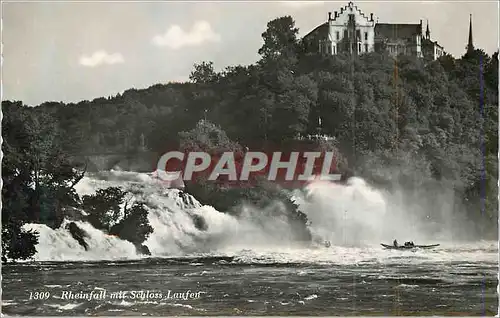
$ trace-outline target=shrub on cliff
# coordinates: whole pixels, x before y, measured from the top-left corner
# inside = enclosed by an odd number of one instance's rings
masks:
[[[136,246],[140,246],[149,236],[153,231],[153,229],[149,223],[148,218],[148,212],[143,203],[135,203],[129,208],[125,208],[124,213],[124,218],[110,228],[110,234],[116,235],[122,239],[126,240],[132,243]]]
[[[110,234],[115,235],[138,246],[144,242],[153,231],[153,229],[149,223],[147,210],[143,202],[135,202],[129,207],[126,201],[126,197],[128,193],[117,187],[111,187],[99,190],[93,195],[84,195],[82,207],[88,214],[88,220],[95,228],[103,230]]]

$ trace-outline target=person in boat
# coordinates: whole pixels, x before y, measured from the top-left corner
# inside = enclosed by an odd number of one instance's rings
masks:
[[[393,243],[394,247],[398,247],[398,243],[396,239],[393,241]]]

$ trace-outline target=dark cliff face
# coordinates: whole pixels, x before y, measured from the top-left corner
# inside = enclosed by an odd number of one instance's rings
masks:
[[[88,249],[88,245],[85,241],[85,237],[87,237],[87,235],[85,231],[81,229],[73,222],[72,222],[68,224],[67,228],[74,239],[87,251]]]
[[[151,254],[151,253],[148,247],[144,245],[135,245],[137,254],[146,255],[150,256]]]

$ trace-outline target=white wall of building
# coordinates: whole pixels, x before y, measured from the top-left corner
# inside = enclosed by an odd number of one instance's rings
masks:
[[[344,31],[348,29],[349,15],[354,14],[356,25],[356,30],[360,30],[360,39],[358,43],[361,49],[359,53],[370,52],[374,51],[374,38],[375,34],[374,29],[375,25],[375,21],[370,21],[370,14],[364,14],[355,6],[351,3],[346,7],[345,5],[343,12],[337,11],[337,17],[332,16],[332,19],[328,22],[329,26],[328,39],[330,43],[325,44],[327,45],[331,45],[331,50],[332,54],[337,54],[339,44],[344,38]]]
[[[436,44],[434,44],[434,60],[435,60],[439,58],[444,55],[444,51],[443,48]]]
[[[328,22],[328,38],[320,40],[320,45],[319,49],[321,53],[325,53],[335,55],[339,53],[339,49],[343,49],[341,45],[344,39],[346,29],[349,33],[349,18],[350,14],[354,15],[356,30],[360,32],[360,37],[358,41],[358,51],[360,54],[375,51],[375,26],[379,19],[372,14],[363,12],[351,2],[346,6],[342,7],[341,11],[332,12],[331,17]],[[409,43],[405,40],[397,41],[392,41],[388,48],[389,54],[394,55],[402,53],[419,57],[423,57],[423,50],[422,43],[424,39],[421,34],[416,34],[413,42]],[[436,43],[433,46],[433,57],[436,59],[445,54],[444,49]],[[425,54],[432,54],[431,52]]]
[[[416,37],[416,53],[417,57],[422,57],[422,38],[421,34],[417,34]]]

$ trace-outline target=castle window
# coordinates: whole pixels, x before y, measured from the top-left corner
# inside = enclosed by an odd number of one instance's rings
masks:
[[[347,39],[348,37],[348,31],[346,30],[344,30],[344,39]]]
[[[333,46],[333,54],[336,54],[336,46]]]
[[[365,46],[365,52],[366,52],[370,51],[368,49],[368,44],[363,45]]]
[[[364,35],[365,41],[369,40],[368,39],[368,32],[365,32]]]
[[[336,40],[339,40],[340,38],[340,32],[338,31],[336,31]]]
[[[361,48],[361,43],[358,43],[358,52],[361,52],[362,46]]]
[[[359,40],[357,39],[361,40],[361,34],[360,30],[356,30],[356,39]]]

